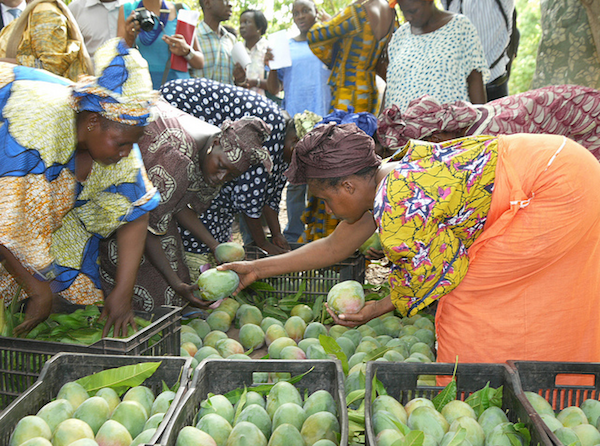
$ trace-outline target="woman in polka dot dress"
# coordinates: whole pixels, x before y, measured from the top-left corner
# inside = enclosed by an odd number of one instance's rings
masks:
[[[161,87],[160,93],[172,105],[211,124],[219,126],[227,119],[236,120],[244,116],[255,116],[260,118],[271,127],[271,134],[264,144],[272,157],[273,168],[270,176],[261,165],[254,166],[235,180],[225,184],[209,208],[201,216],[202,221],[214,239],[210,244],[205,244],[195,238],[186,230],[181,230],[186,259],[193,279],[198,272],[199,266],[207,262],[207,256],[218,244],[231,240],[233,220],[236,214],[241,214],[256,245],[260,247],[271,254],[278,254],[289,250],[289,246],[282,234],[278,219],[279,207],[282,191],[286,181],[283,173],[287,168],[283,155],[287,126],[287,120],[282,111],[274,102],[250,90],[202,78],[172,80]],[[271,232],[271,239],[267,241],[260,219],[263,214]]]

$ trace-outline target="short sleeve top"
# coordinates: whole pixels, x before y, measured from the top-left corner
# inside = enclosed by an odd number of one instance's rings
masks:
[[[446,25],[430,33],[419,35],[412,34],[410,23],[405,23],[393,35],[388,48],[389,62],[387,73],[387,85],[385,97],[386,108],[395,103],[403,113],[411,101],[428,94],[436,98],[443,104],[461,100],[469,101],[467,78],[473,70],[482,71],[484,84],[489,80],[489,70],[477,32],[473,24],[464,15],[456,14]]]

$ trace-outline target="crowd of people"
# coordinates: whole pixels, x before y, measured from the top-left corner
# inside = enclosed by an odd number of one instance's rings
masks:
[[[292,63],[275,67],[276,52],[267,38],[268,22],[262,10],[246,9],[239,16],[239,32],[225,25],[232,15],[231,0],[199,0],[202,20],[191,26],[192,11],[186,5],[165,0],[75,0],[67,6],[60,0],[0,0],[0,130],[3,161],[0,170],[0,293],[7,305],[14,298],[26,300],[26,319],[14,332],[24,333],[49,316],[56,295],[78,305],[104,301],[105,332],[126,333],[135,309],[150,311],[160,305],[209,305],[194,295],[195,281],[205,264],[217,265],[212,253],[219,244],[231,240],[236,217],[245,244],[253,243],[271,256],[262,260],[220,265],[239,273],[242,287],[271,275],[322,267],[345,259],[377,230],[390,265],[391,296],[368,304],[358,315],[332,315],[335,322],[353,327],[394,309],[409,316],[436,301],[439,361],[484,362],[524,359],[599,361],[600,251],[600,110],[599,71],[600,27],[592,20],[594,5],[587,5],[576,33],[590,37],[577,63],[589,67],[547,71],[572,49],[552,45],[544,28],[535,80],[537,89],[509,96],[508,79],[519,41],[514,0],[444,0],[441,7],[432,0],[356,0],[331,17],[310,0],[294,0],[291,10],[297,33],[287,41]],[[578,0],[543,2],[542,26],[561,5],[584,12]],[[282,229],[279,219],[281,198],[287,186],[287,226]],[[235,51],[247,51],[247,65]],[[554,55],[554,60],[542,59],[542,50]],[[289,250],[296,241],[306,246]]]

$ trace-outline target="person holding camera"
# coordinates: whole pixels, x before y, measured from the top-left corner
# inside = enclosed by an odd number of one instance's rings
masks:
[[[154,89],[159,89],[161,85],[170,80],[190,78],[189,72],[171,69],[170,63],[172,54],[184,57],[192,69],[201,69],[204,65],[204,57],[201,51],[196,37],[194,37],[192,44],[188,44],[183,36],[175,33],[176,29],[178,9],[189,9],[185,4],[179,4],[175,5],[165,0],[141,0],[124,4],[120,9],[119,13],[117,35],[125,40],[130,47],[136,47],[148,63]]]

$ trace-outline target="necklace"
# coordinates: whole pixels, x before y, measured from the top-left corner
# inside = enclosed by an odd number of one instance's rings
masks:
[[[153,44],[163,30],[168,20],[169,14],[170,12],[166,5],[165,1],[162,0],[160,12],[159,23],[160,26],[155,26],[151,31],[147,31],[141,30],[138,37],[139,37],[141,43],[145,46],[149,46]],[[141,1],[137,4],[136,10],[146,9],[143,4],[143,0],[139,0]]]

